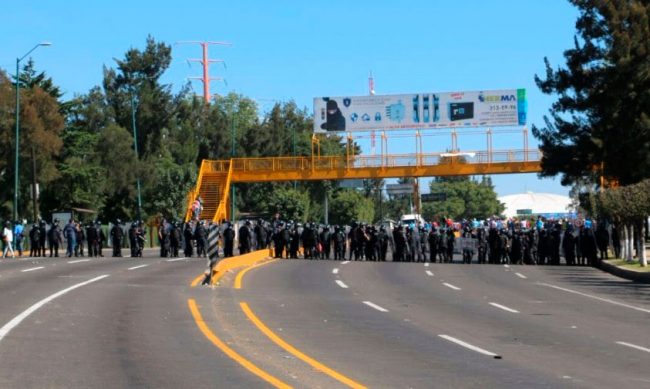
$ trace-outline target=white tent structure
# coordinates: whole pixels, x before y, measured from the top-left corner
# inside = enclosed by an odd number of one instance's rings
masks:
[[[567,196],[548,193],[538,193],[528,192],[526,193],[517,194],[502,196],[497,199],[505,205],[504,217],[512,217],[530,215],[539,215],[550,218],[574,217],[575,210],[571,209],[571,199]]]

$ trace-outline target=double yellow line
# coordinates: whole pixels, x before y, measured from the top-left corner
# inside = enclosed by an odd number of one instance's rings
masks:
[[[365,388],[365,386],[334,370],[323,364],[292,346],[277,335],[256,316],[250,307],[246,302],[240,302],[240,307],[250,321],[273,342],[283,349],[309,365],[349,387],[357,389]],[[277,388],[289,388],[289,385],[262,370],[249,361],[244,358],[229,347],[218,338],[208,327],[203,320],[194,299],[189,299],[188,303],[193,316],[199,328],[207,338],[227,355],[252,373],[256,375]],[[252,268],[269,263],[274,261],[268,261],[261,264],[250,266],[239,272],[235,280],[235,289],[241,289],[243,276]]]

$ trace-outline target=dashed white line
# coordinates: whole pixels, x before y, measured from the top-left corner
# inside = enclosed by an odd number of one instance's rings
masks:
[[[445,282],[445,283],[442,284],[454,290],[460,290],[462,289],[458,287],[451,284]]]
[[[620,341],[618,341],[615,343],[622,345],[636,349],[642,351],[649,353],[650,353],[650,349],[644,347],[629,343]]]
[[[21,272],[27,272],[43,269],[44,267],[42,266],[40,267],[36,267],[22,270]]]
[[[148,264],[144,264],[144,265],[135,266],[130,268],[127,269],[129,270],[133,270],[149,266]]]
[[[601,301],[616,305],[646,313],[650,313],[650,309],[647,309],[627,304],[612,300],[600,297],[561,287],[550,284],[544,283],[538,283],[538,285],[546,286],[552,288],[563,291],[579,295]]]
[[[513,313],[519,313],[519,311],[505,306],[494,302],[489,302],[489,304],[497,308]]]
[[[442,334],[438,336],[453,343],[455,343],[470,350],[498,359],[502,358],[498,354],[485,350],[479,347],[475,346],[456,338],[446,335]]]
[[[41,307],[51,301],[75,289],[100,280],[109,276],[110,275],[103,275],[92,279],[72,286],[56,293],[38,302],[27,309],[17,316],[15,317],[1,328],[0,329],[0,341],[14,328],[22,322],[26,318]]]
[[[427,261],[425,264],[424,262],[424,267],[429,267],[430,265]]]
[[[375,309],[381,312],[389,312],[388,310],[384,308],[369,301],[363,301],[363,303],[370,307]]]
[[[336,280],[335,282],[342,288],[348,288],[348,287],[345,283],[340,280]]]
[[[179,258],[174,258],[166,260],[168,262],[174,262],[183,260],[187,259],[186,257],[183,257]]]
[[[505,269],[506,268],[510,268],[511,267],[507,264],[504,264]]]
[[[520,278],[524,279],[528,279],[526,278],[528,277],[520,273],[516,272],[515,274]]]
[[[429,270],[426,270],[425,273],[429,276],[434,276],[434,273]]]
[[[86,262],[90,261],[90,259],[83,259],[81,260],[77,260],[69,261],[66,263],[70,264],[74,264],[77,263]]]
[[[339,269],[338,268],[334,268],[332,271],[333,274],[337,274],[339,273]]]
[[[351,261],[344,261],[340,263],[343,265],[345,265],[349,263]]]

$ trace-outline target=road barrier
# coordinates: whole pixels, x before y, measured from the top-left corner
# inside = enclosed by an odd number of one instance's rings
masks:
[[[271,249],[264,249],[262,250],[254,251],[246,254],[225,258],[219,261],[213,270],[212,279],[212,285],[216,284],[223,275],[228,271],[239,267],[250,266],[266,258],[271,256]]]

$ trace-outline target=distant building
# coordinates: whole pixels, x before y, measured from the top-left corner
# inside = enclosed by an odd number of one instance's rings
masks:
[[[516,194],[499,197],[498,200],[505,205],[504,217],[518,217],[535,216],[540,215],[546,218],[571,218],[576,217],[575,210],[571,208],[571,200],[568,196],[546,193],[538,193],[528,192],[526,193]]]

